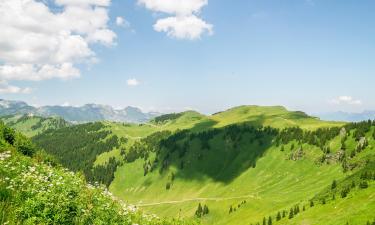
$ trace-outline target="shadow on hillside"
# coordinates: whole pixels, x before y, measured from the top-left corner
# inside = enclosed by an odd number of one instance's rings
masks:
[[[196,124],[189,130],[192,132],[199,132],[213,128],[218,122],[213,120],[206,120],[208,121],[204,121]]]
[[[241,124],[237,124],[198,132],[182,132],[174,134],[161,144],[162,148],[158,155],[158,159],[160,163],[159,173],[168,173],[168,168],[171,166],[178,168],[178,172],[175,175],[176,178],[191,180],[201,180],[209,178],[221,183],[229,183],[248,169],[256,166],[257,160],[263,156],[267,149],[269,149],[277,132],[275,129],[260,127],[264,118],[260,117],[253,121]],[[194,128],[191,130],[199,130],[203,124],[198,124],[198,128]]]

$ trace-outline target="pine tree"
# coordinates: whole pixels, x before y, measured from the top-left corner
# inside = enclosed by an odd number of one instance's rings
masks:
[[[272,220],[271,216],[269,216],[268,221],[268,225],[272,225]]]
[[[266,218],[264,216],[263,221],[262,225],[263,223],[263,225],[267,225],[266,222]]]
[[[278,212],[276,217],[276,221],[282,220],[281,219],[281,214],[282,213]]]
[[[208,209],[207,205],[204,205],[203,210],[203,215],[207,215],[209,213],[209,209]]]
[[[292,219],[294,217],[293,208],[291,208],[290,211],[289,215],[289,219]]]
[[[200,202],[196,211],[195,214],[199,219],[201,217],[203,213],[203,210]]]

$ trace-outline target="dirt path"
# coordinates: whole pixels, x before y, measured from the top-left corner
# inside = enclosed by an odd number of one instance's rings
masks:
[[[259,199],[259,197],[252,195],[243,195],[245,196],[230,197],[218,198],[220,197],[214,198],[216,197],[210,198],[197,198],[178,200],[174,201],[170,201],[151,203],[143,203],[135,204],[136,206],[141,207],[153,206],[157,205],[170,204],[175,204],[187,202],[202,201],[221,201],[237,199],[245,199],[250,198]]]

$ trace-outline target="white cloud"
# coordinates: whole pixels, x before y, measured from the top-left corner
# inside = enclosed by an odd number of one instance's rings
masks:
[[[36,81],[55,78],[64,79],[76,78],[80,76],[80,72],[76,65],[84,63],[91,63],[96,61],[95,54],[91,48],[94,43],[106,45],[113,45],[117,35],[106,26],[109,20],[107,7],[110,5],[110,0],[54,0],[55,4],[62,7],[60,12],[53,12],[46,4],[41,1],[33,0],[2,0],[0,3],[0,28],[1,32],[0,39],[0,81],[6,82],[16,80],[29,80]]]
[[[32,89],[30,88],[22,88],[10,85],[8,83],[4,82],[0,82],[0,93],[3,94],[27,94],[31,93]]]
[[[125,19],[122,17],[116,17],[116,25],[122,27],[128,28],[130,27],[130,23]]]
[[[199,39],[203,33],[208,33],[210,36],[213,32],[212,24],[207,24],[206,22],[199,18],[193,15],[186,17],[170,17],[158,20],[154,26],[154,29],[159,32],[166,32],[168,36],[177,38],[178,39],[191,39],[189,40]]]
[[[127,85],[130,86],[138,86],[140,83],[137,79],[133,78],[132,79],[128,79],[127,81]]]
[[[158,32],[165,32],[170,37],[174,37],[180,39],[184,39],[193,40],[201,38],[204,33],[209,35],[213,34],[213,25],[208,23],[197,16],[200,14],[202,8],[208,4],[208,0],[142,0],[138,0],[139,4],[154,12],[159,12],[167,14],[172,15],[172,16],[164,18],[158,19],[154,25],[154,30]]]
[[[358,99],[354,99],[353,97],[349,96],[340,96],[336,98],[331,100],[330,102],[333,104],[339,105],[343,104],[352,105],[361,105],[362,103],[362,101]]]
[[[202,7],[203,7],[208,4],[208,0],[138,0],[139,4],[143,5],[148,9],[156,12],[160,12],[169,14],[173,14],[181,16],[183,15],[188,16],[194,13],[199,13]]]

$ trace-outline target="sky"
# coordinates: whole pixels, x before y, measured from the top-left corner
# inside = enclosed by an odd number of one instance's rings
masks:
[[[171,112],[193,109],[205,113],[211,113],[239,105],[282,105],[293,110],[301,110],[311,113],[338,111],[358,112],[375,108],[375,0],[231,0],[30,0],[0,0],[0,98],[25,101],[33,105],[82,105],[88,103],[108,104],[118,109],[129,105],[139,107],[145,111]]]

